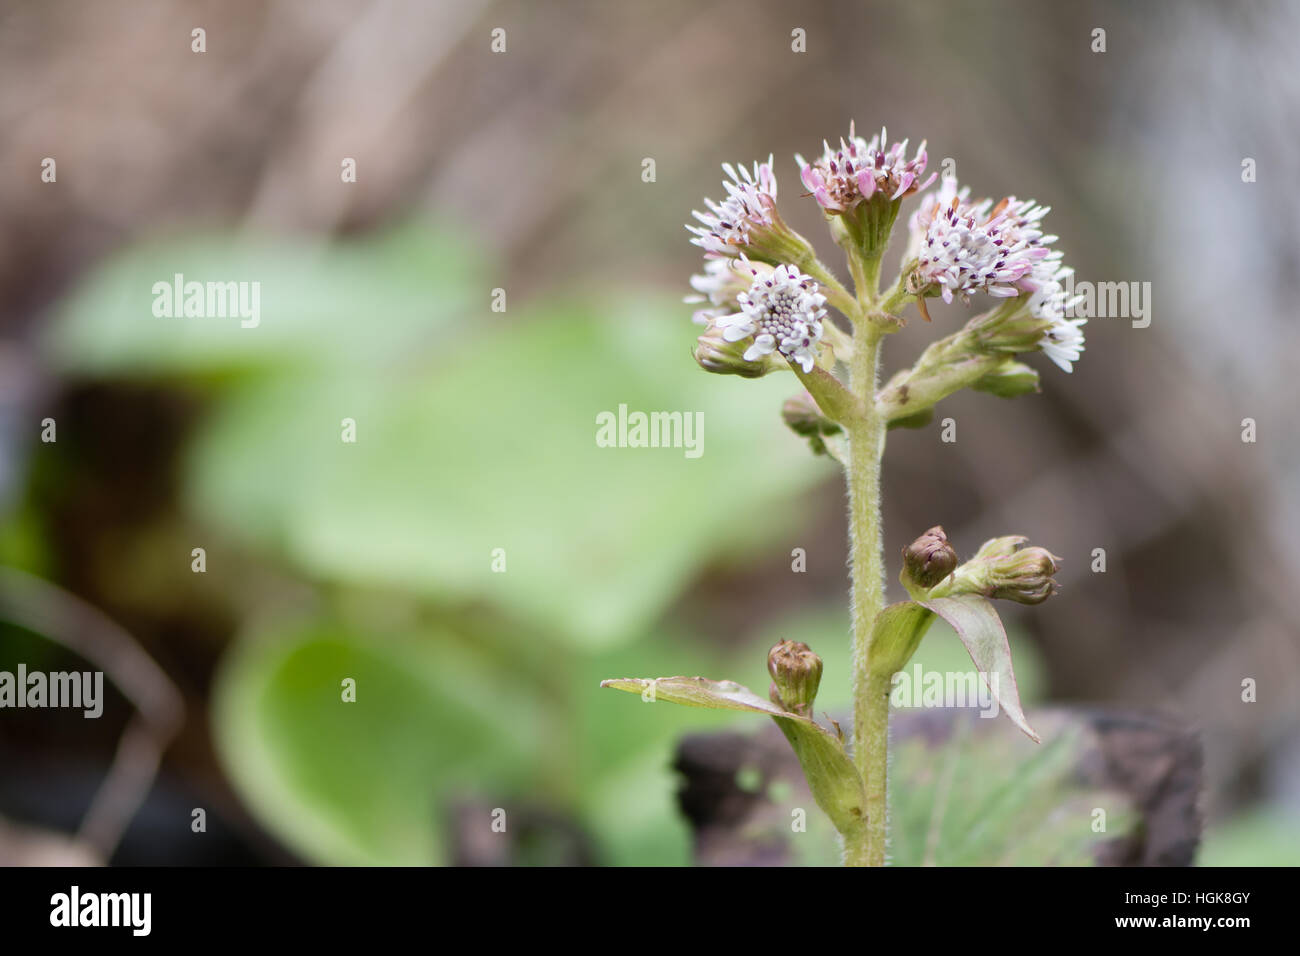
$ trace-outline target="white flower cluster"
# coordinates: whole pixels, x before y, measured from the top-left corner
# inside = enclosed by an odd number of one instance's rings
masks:
[[[1084,349],[1084,337],[1080,328],[1087,319],[1065,319],[1065,314],[1074,301],[1069,301],[1062,281],[1074,271],[1062,265],[1062,253],[1050,247],[1059,237],[1043,233],[1040,223],[1050,208],[1010,196],[995,205],[989,198],[972,204],[967,187],[959,191],[954,180],[946,178],[937,194],[928,195],[911,221],[911,254],[917,260],[911,283],[921,293],[936,286],[946,303],[958,295],[966,302],[972,293],[983,292],[994,297],[1010,298],[1029,293],[1024,310],[1035,317],[1051,321],[1038,345],[1061,368],[1069,373]]]
[[[995,206],[991,200],[969,203],[969,188],[958,191],[954,180],[946,178],[938,194],[926,197],[911,223],[917,260],[914,283],[918,289],[937,285],[945,302],[951,302],[955,294],[968,301],[970,293],[981,291],[996,297],[1012,297],[1029,290],[1018,285],[1053,251],[1048,247],[1057,237],[1043,234],[1039,223],[1049,208],[1008,197]]]
[[[736,298],[742,311],[716,319],[716,325],[728,342],[737,342],[752,336],[754,340],[742,357],[747,361],[754,361],[775,351],[783,355],[793,364],[799,364],[805,373],[811,372],[816,361],[823,330],[822,320],[826,316],[825,299],[814,280],[790,265],[781,265],[766,276],[755,270],[755,277],[749,289]]]
[[[706,255],[713,257],[733,257],[738,255],[751,243],[753,231],[776,226],[774,210],[778,184],[772,171],[772,159],[770,155],[768,161],[762,164],[755,162],[752,172],[741,163],[738,170],[726,162],[722,167],[729,178],[722,183],[728,195],[720,204],[708,199],[703,200],[709,212],[692,211],[693,216],[703,225],[686,227],[696,236],[691,241],[705,250]]]
[[[826,300],[817,282],[793,264],[815,256],[809,244],[786,226],[776,208],[777,184],[770,157],[751,166],[724,164],[726,198],[720,203],[705,199],[707,212],[693,211],[698,224],[686,226],[705,255],[703,274],[692,276],[694,321],[708,328],[710,362],[741,361],[724,344],[754,339],[743,354],[743,362],[755,362],[775,351],[810,372],[820,351]],[[938,191],[925,196],[911,220],[906,290],[916,295],[923,315],[925,296],[938,294],[949,304],[957,296],[967,303],[975,292],[1017,301],[992,314],[995,321],[1029,321],[1029,339],[1020,339],[1015,350],[1030,348],[1039,329],[1038,347],[1068,373],[1084,349],[1083,320],[1065,318],[1071,307],[1064,281],[1072,274],[1052,245],[1058,237],[1045,234],[1041,224],[1049,209],[1030,200],[971,201],[969,191],[947,177]],[[796,155],[803,184],[827,213],[849,214],[858,204],[880,196],[890,203],[930,186],[937,176],[933,173],[922,181],[928,159],[923,142],[911,159],[906,156],[907,140],[887,146],[885,130],[869,141],[857,136],[853,124],[837,150],[824,143],[823,155],[811,163]]]

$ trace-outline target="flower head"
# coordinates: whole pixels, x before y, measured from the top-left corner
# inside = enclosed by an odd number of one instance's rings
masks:
[[[972,292],[982,291],[995,297],[1014,297],[1037,287],[1031,276],[1041,262],[1057,263],[1061,256],[1049,247],[1058,237],[1044,234],[1038,223],[1050,209],[1011,196],[994,205],[990,199],[971,204],[968,189],[958,190],[954,180],[946,178],[938,194],[927,197],[911,221],[913,251],[917,261],[909,280],[909,287],[920,295],[937,288],[946,303],[958,294],[967,302]]]
[[[741,312],[717,318],[715,324],[727,342],[738,342],[752,336],[753,340],[742,357],[747,361],[754,361],[775,351],[786,357],[791,363],[800,365],[806,373],[811,371],[816,361],[823,332],[822,319],[826,316],[825,300],[815,280],[788,264],[779,266],[769,274],[753,269],[754,278],[749,289],[736,296]]]
[[[857,136],[852,122],[849,135],[836,150],[824,142],[823,157],[810,163],[797,154],[795,159],[801,166],[801,181],[822,207],[831,212],[843,212],[879,193],[892,203],[933,183],[936,173],[923,182],[918,182],[928,163],[924,141],[912,159],[906,159],[907,139],[886,148],[886,133],[884,129],[869,142]]]
[[[805,253],[811,253],[811,246],[784,223],[776,208],[777,184],[770,155],[766,163],[754,163],[752,171],[742,164],[736,167],[724,162],[723,168],[729,178],[722,183],[728,197],[719,204],[705,198],[706,212],[694,210],[692,214],[701,224],[685,227],[695,235],[691,242],[703,248],[707,258],[730,258],[740,256],[775,263],[796,259]]]

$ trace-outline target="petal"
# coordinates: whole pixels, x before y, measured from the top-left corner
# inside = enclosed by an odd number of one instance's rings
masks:
[[[817,190],[824,187],[824,183],[821,177],[815,169],[810,165],[805,165],[801,167],[800,176],[801,181],[810,192],[816,193]]]

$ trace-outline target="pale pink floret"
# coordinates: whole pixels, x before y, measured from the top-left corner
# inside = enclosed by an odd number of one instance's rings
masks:
[[[722,183],[728,197],[719,204],[705,198],[706,212],[693,210],[692,214],[699,222],[700,226],[686,225],[695,237],[691,241],[705,250],[705,255],[712,258],[737,256],[753,243],[763,231],[776,227],[779,221],[775,208],[777,185],[770,156],[766,163],[755,163],[752,171],[743,165],[734,168],[729,162],[721,165],[729,178]]]
[[[995,206],[991,199],[971,204],[968,189],[958,191],[954,180],[946,179],[938,194],[927,195],[911,223],[916,261],[913,286],[920,289],[936,286],[945,302],[951,303],[955,294],[967,300],[972,292],[981,291],[995,297],[1012,297],[1035,290],[1034,269],[1041,261],[1061,258],[1048,247],[1057,237],[1044,234],[1038,224],[1049,208],[1009,196]]]
[[[810,163],[797,155],[802,183],[822,207],[833,212],[844,212],[881,190],[893,201],[929,186],[937,178],[934,173],[917,185],[928,163],[924,142],[911,160],[905,158],[907,139],[886,148],[886,130],[869,142],[857,136],[852,123],[849,138],[841,140],[838,150],[825,143],[822,157]]]

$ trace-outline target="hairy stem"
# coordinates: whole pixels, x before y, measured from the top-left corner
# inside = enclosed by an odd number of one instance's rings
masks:
[[[853,393],[864,400],[864,409],[847,427],[849,442],[848,484],[850,505],[854,689],[854,759],[866,789],[866,822],[860,832],[845,840],[845,865],[884,865],[886,839],[886,779],[889,707],[888,677],[881,688],[879,679],[872,678],[870,666],[871,638],[874,620],[883,606],[884,580],[880,518],[880,466],[887,423],[875,407],[874,396],[877,384],[882,328],[868,320],[856,328],[850,387]]]
[[[881,254],[865,255],[851,254],[849,256],[850,268],[858,294],[858,301],[863,315],[874,306],[881,268]]]

